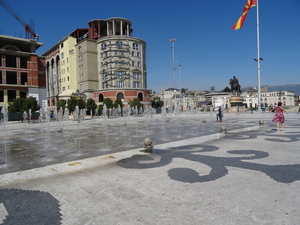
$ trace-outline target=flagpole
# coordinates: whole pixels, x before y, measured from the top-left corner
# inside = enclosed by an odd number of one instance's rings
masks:
[[[256,4],[257,14],[257,71],[258,93],[258,109],[260,113],[261,111],[261,92],[260,75],[260,60],[262,60],[260,56],[260,44],[259,27],[259,0],[257,0],[257,6]]]

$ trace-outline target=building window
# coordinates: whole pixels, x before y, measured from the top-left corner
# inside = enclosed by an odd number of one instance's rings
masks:
[[[124,51],[121,51],[121,55],[124,56]]]
[[[116,42],[116,47],[120,48],[124,45],[123,44],[122,42]]]
[[[116,88],[124,88],[124,81],[116,81]]]
[[[124,72],[116,72],[116,75],[117,79],[121,79],[124,78]]]
[[[115,61],[115,65],[118,65],[118,61]]]
[[[134,56],[134,51],[133,52],[132,50],[131,55]]]
[[[107,87],[107,83],[102,83],[102,89],[106,89]]]
[[[140,79],[140,73],[133,73],[133,79]]]
[[[138,49],[138,44],[137,43],[133,43],[133,49],[139,50]]]
[[[124,99],[124,94],[120,92],[117,94],[117,99]]]
[[[138,97],[140,100],[141,101],[143,101],[143,95],[144,94],[140,93],[139,92]]]
[[[138,67],[140,67],[140,62],[138,62]]]
[[[67,81],[69,81],[69,75],[67,78]]]
[[[118,51],[114,51],[115,55],[118,55]]]
[[[106,43],[102,43],[101,45],[101,49],[104,50],[105,50],[107,46]]]
[[[107,78],[107,73],[103,73],[102,76],[102,78],[103,80]]]
[[[140,88],[140,82],[138,82],[134,81],[133,84],[133,88]]]
[[[135,66],[135,62],[133,60],[132,62],[132,66]]]
[[[98,97],[99,101],[99,102],[103,102],[104,98],[104,96],[101,92],[101,94],[99,94],[99,99]]]
[[[140,57],[140,53],[138,51],[137,53],[137,57]]]
[[[64,57],[64,52],[62,52],[61,55],[61,59],[65,58]]]

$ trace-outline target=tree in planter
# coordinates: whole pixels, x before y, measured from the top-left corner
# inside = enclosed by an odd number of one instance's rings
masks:
[[[25,103],[25,107],[28,109],[25,111],[29,111],[30,108],[32,112],[34,112],[40,109],[40,107],[36,99],[36,98],[33,97],[29,97]]]
[[[161,108],[164,104],[164,102],[160,100],[160,97],[156,97],[155,98],[154,97],[152,101],[151,101],[153,109],[154,108]]]
[[[97,107],[96,103],[95,103],[94,99],[90,98],[89,98],[86,103],[86,108],[89,113],[91,109],[92,111],[93,114],[94,112]]]
[[[70,112],[74,112],[77,105],[79,106],[79,110],[82,109],[84,109],[86,106],[85,101],[82,99],[76,99],[75,97],[71,97],[68,101],[68,105],[67,108],[68,108]]]
[[[114,106],[113,101],[109,98],[105,98],[103,101],[103,106],[105,104],[107,108],[107,110],[106,114],[107,114],[109,118],[110,114],[109,116],[109,110],[108,109],[112,109]]]
[[[12,102],[8,102],[8,112],[11,113],[19,112],[24,113],[22,112],[26,111],[25,105],[25,101],[27,101],[26,98],[16,98],[18,99],[13,99],[13,101]]]
[[[57,101],[56,106],[57,110],[60,110],[61,106],[63,110],[65,110],[67,101],[63,99],[59,99],[61,100]]]
[[[40,108],[38,103],[36,99],[37,98],[31,97],[27,98],[19,98],[15,99],[11,102],[8,103],[9,106],[8,109],[9,112],[19,112],[23,113],[24,111],[29,112],[29,108],[33,112],[37,111]]]
[[[98,110],[99,115],[102,115],[103,111],[103,105],[99,105]]]
[[[127,103],[129,104],[131,108],[133,108],[137,107],[139,111],[140,109],[142,106],[142,105],[139,98],[134,98],[131,102],[131,100]]]
[[[116,99],[114,103],[114,107],[117,109],[120,104],[121,112],[120,111],[121,115],[122,117],[123,115],[123,107],[124,107],[123,103],[121,99]]]

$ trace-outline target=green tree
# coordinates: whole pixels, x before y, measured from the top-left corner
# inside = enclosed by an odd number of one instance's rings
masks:
[[[185,93],[189,90],[187,88],[181,88],[181,93]]]
[[[40,107],[36,99],[37,98],[31,97],[29,97],[25,103],[25,106],[27,110],[25,111],[29,111],[30,108],[32,112],[34,112],[40,109]]]
[[[160,97],[156,97],[152,99],[151,104],[152,102],[152,107],[155,108],[159,108],[163,106],[164,104],[164,102],[160,100]]]
[[[231,90],[227,85],[223,90],[223,92],[231,92]]]
[[[99,105],[98,110],[99,115],[102,115],[103,111],[103,105]]]
[[[26,98],[16,98],[18,99],[13,99],[12,102],[8,102],[8,112],[14,113],[12,112],[22,112],[22,114],[25,110],[26,112],[25,104]]]
[[[116,99],[114,103],[114,107],[117,108],[118,108],[118,105],[120,105],[121,109],[124,107],[123,103],[121,99]]]
[[[103,106],[105,104],[108,110],[109,109],[114,107],[113,101],[109,98],[105,98],[103,101]]]
[[[66,106],[67,101],[63,99],[61,99],[57,101],[56,106],[57,110],[60,110],[61,106],[63,110],[67,107]]]
[[[31,97],[27,98],[19,98],[15,99],[11,102],[8,103],[9,106],[8,109],[9,112],[19,112],[23,113],[24,111],[28,112],[30,108],[32,112],[34,112],[36,111],[40,108],[38,103],[36,99],[37,98]]]
[[[213,86],[211,86],[210,89],[211,92],[214,92],[215,91],[215,87]]]
[[[89,98],[86,103],[86,108],[88,112],[91,110],[94,112],[97,107],[97,105],[94,100],[95,99]]]
[[[79,107],[79,109],[84,109],[86,105],[84,100],[82,99],[77,99],[73,97],[71,97],[68,101],[68,105],[67,107],[71,113],[72,112],[75,111],[76,106],[78,105]]]
[[[127,103],[131,106],[129,107],[135,108],[137,105],[137,107],[139,110],[142,106],[141,102],[139,98],[134,98],[131,102],[131,100]]]

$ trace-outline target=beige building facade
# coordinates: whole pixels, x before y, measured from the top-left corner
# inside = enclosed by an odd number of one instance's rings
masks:
[[[93,20],[88,22],[88,28],[82,29],[77,29],[55,45],[44,54],[46,58],[46,63],[48,106],[53,107],[59,99],[68,99],[75,90],[78,90],[89,98],[93,98],[98,105],[102,103],[105,98],[110,98],[114,101],[117,99],[121,99],[125,105],[131,100],[138,97],[144,105],[150,105],[150,91],[147,87],[146,46],[146,42],[138,38],[132,36],[131,22],[123,18],[110,18],[106,20]]]

